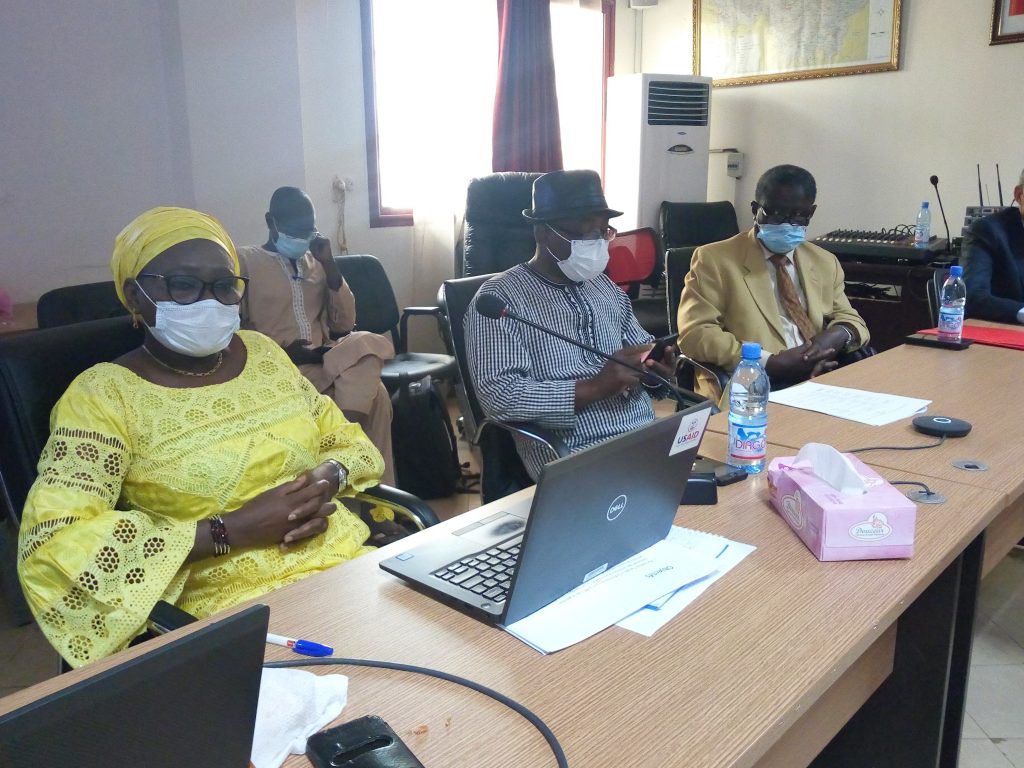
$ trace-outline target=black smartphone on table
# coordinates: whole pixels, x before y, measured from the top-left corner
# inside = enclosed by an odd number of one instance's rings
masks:
[[[694,462],[692,472],[714,474],[717,486],[723,486],[738,482],[747,478],[747,472],[742,468],[733,466],[717,460],[708,458],[698,455]]]
[[[903,343],[913,345],[955,350],[962,350],[968,348],[973,342],[968,339],[963,339],[959,342],[955,342],[943,341],[932,335],[919,333],[906,336]]]

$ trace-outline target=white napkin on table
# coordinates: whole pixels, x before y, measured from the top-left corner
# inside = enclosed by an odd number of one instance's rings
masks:
[[[255,768],[279,768],[290,754],[304,754],[308,737],[322,729],[339,715],[347,702],[348,678],[342,674],[316,675],[310,672],[296,669],[263,669],[262,674],[251,759]]]

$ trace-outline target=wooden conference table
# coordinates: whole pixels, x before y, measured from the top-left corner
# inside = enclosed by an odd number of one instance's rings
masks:
[[[822,383],[932,400],[927,413],[965,419],[973,424],[972,432],[963,438],[950,438],[937,448],[908,451],[883,450],[860,453],[858,457],[880,470],[893,469],[919,476],[934,489],[944,493],[947,480],[993,491],[1004,496],[1006,508],[987,530],[983,573],[987,574],[1024,535],[1024,441],[1014,438],[1011,426],[1016,415],[1015,391],[1024,387],[1024,351],[974,344],[963,352],[903,345],[816,379]],[[909,418],[879,428],[785,406],[770,403],[768,437],[770,444],[797,450],[808,442],[826,442],[842,450],[865,447],[926,445],[937,439],[914,431]],[[725,413],[712,417],[708,429],[723,433],[729,431]],[[987,466],[985,471],[962,470],[953,465],[958,460]],[[968,324],[991,326],[998,324],[973,321]]]
[[[616,627],[558,653],[544,657],[509,635],[423,596],[377,568],[377,561],[410,545],[408,539],[266,596],[272,631],[331,644],[338,655],[430,666],[486,684],[526,705],[554,730],[573,768],[643,766],[727,767],[868,766],[905,768],[956,764],[971,627],[985,529],[1007,508],[1008,492],[967,482],[977,476],[964,474],[941,483],[947,504],[918,508],[915,556],[909,560],[819,563],[768,505],[766,477],[758,476],[722,489],[717,506],[681,507],[675,522],[755,545],[758,549],[650,639]],[[318,673],[340,672],[350,676],[349,702],[339,721],[376,713],[388,721],[426,765],[472,768],[555,765],[544,740],[524,719],[490,699],[446,682],[401,672],[351,667],[318,667]],[[533,493],[528,490],[418,534],[429,539]],[[90,671],[81,670],[8,698],[1,706],[26,701]],[[723,456],[726,437],[709,431],[701,448],[707,455]],[[769,438],[785,434],[784,420],[773,407]],[[268,646],[267,659],[297,658],[282,648]],[[979,411],[959,410],[984,435]],[[886,467],[889,479],[914,479],[912,472]],[[791,454],[791,448],[772,445],[770,455]],[[837,433],[860,445],[862,437],[845,430]],[[858,365],[876,366],[887,361],[884,355]],[[119,660],[113,657],[95,664],[96,671]],[[293,757],[286,765],[308,765],[304,757]],[[815,439],[838,442],[833,436],[816,434]]]
[[[733,766],[806,766],[895,669],[902,613],[937,583],[955,592],[959,558],[1000,507],[1000,494],[952,482],[946,489],[951,500],[939,514],[919,516],[916,557],[906,561],[819,563],[768,505],[765,476],[723,488],[718,505],[680,508],[676,523],[756,545],[759,549],[650,639],[616,627],[559,653],[544,657],[519,641],[416,592],[377,568],[377,561],[408,545],[400,543],[267,596],[273,631],[330,643],[339,655],[395,661],[438,668],[490,686],[528,706],[550,726],[563,745],[570,766]],[[340,667],[350,678],[350,700],[341,720],[377,713],[386,719],[427,766],[554,766],[544,740],[522,718],[491,700],[448,683],[397,672]],[[896,748],[873,765],[936,765],[923,758],[922,739],[938,745],[941,722],[919,723],[919,706],[906,713],[881,711]],[[850,749],[840,738],[819,759],[821,766],[859,765],[873,750]],[[419,534],[432,537],[532,493],[525,491]],[[940,662],[927,672],[936,679],[917,681],[925,694],[941,702],[945,679],[940,654]],[[930,599],[927,616],[943,615],[951,623],[952,601]],[[703,448],[712,454],[725,452],[725,437],[709,432]],[[288,652],[268,647],[269,658],[289,658]],[[306,765],[305,758],[293,758],[287,765]],[[876,747],[887,740],[875,734]]]

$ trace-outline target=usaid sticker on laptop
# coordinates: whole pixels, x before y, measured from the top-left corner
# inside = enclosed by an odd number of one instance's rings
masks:
[[[705,408],[681,420],[669,452],[670,457],[698,445],[701,439],[711,413],[711,408]]]

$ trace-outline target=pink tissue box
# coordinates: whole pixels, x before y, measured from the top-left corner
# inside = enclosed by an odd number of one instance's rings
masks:
[[[844,454],[869,485],[867,492],[859,495],[842,494],[807,468],[792,467],[795,457],[777,458],[771,461],[767,471],[772,504],[816,557],[822,561],[909,558],[913,556],[916,515],[916,505],[855,456]]]

